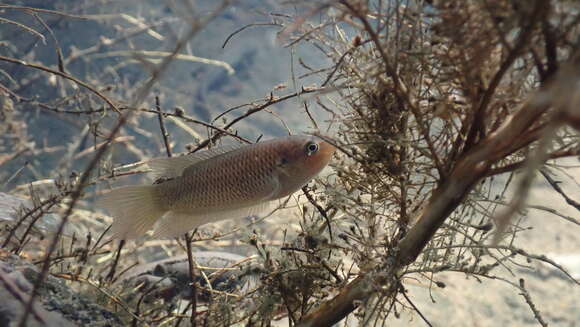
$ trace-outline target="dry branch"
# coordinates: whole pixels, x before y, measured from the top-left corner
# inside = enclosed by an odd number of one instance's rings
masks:
[[[398,252],[393,257],[393,263],[374,272],[363,274],[352,281],[345,287],[332,299],[323,303],[316,309],[302,318],[298,326],[330,326],[340,321],[377,292],[392,289],[393,283],[397,281],[397,273],[406,266],[414,262],[435,234],[452,213],[466,198],[478,182],[488,174],[492,166],[516,150],[520,136],[529,134],[540,118],[547,115],[549,120],[556,119],[558,112],[548,111],[560,100],[553,97],[560,92],[561,83],[568,83],[569,79],[568,72],[556,76],[548,86],[538,91],[516,112],[505,120],[504,124],[476,145],[459,159],[455,167],[434,191],[418,220],[405,237],[395,248]],[[580,79],[580,74],[576,74],[576,79]]]

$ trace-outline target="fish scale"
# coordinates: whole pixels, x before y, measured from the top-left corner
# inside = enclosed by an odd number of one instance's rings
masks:
[[[216,207],[225,203],[232,203],[245,206],[248,202],[255,201],[256,194],[263,194],[262,190],[265,185],[264,181],[268,176],[269,169],[264,169],[273,162],[255,161],[251,162],[247,159],[253,156],[241,152],[241,159],[234,156],[223,156],[214,162],[203,162],[193,171],[179,180],[174,180],[160,185],[159,190],[161,196],[168,204],[167,210],[181,210]],[[249,165],[239,167],[239,169],[235,169],[235,161],[254,163],[258,167],[253,167]],[[184,196],[188,196],[188,201],[183,201]],[[226,167],[221,170],[217,167]],[[224,193],[224,189],[230,190]]]
[[[230,146],[217,148],[179,157],[153,159],[149,165],[155,175],[167,179],[159,184],[121,187],[104,195],[98,203],[111,212],[115,220],[112,228],[115,237],[125,239],[138,237],[154,227],[154,237],[175,237],[205,223],[257,214],[265,209],[269,202],[290,195],[316,176],[328,163],[335,149],[332,145],[318,138],[310,136],[289,136],[240,147]]]

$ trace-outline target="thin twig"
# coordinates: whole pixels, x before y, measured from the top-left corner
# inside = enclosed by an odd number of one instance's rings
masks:
[[[115,111],[120,114],[118,107],[113,102],[113,101],[95,88],[87,83],[80,80],[64,72],[56,70],[40,65],[31,63],[21,60],[4,56],[0,56],[0,60],[32,68],[40,70],[62,77],[71,81],[87,89],[92,92],[103,100]]]
[[[499,69],[494,75],[487,89],[483,95],[472,120],[470,120],[471,126],[469,133],[464,143],[464,153],[472,149],[478,137],[484,136],[485,128],[483,124],[487,108],[496,92],[496,90],[507,71],[518,58],[529,42],[533,34],[534,28],[541,18],[547,12],[546,8],[549,4],[549,1],[537,0],[534,8],[530,16],[526,18],[525,22],[527,25],[522,27],[515,45],[510,51],[507,57],[502,63]]]
[[[40,65],[30,64],[24,61],[8,57],[0,56],[1,60],[45,71],[68,79],[92,91],[104,100],[116,111],[120,114],[120,117],[107,137],[105,145],[98,149],[93,159],[84,171],[72,192],[71,199],[53,238],[48,247],[41,271],[32,290],[31,296],[25,307],[23,315],[19,323],[19,327],[25,327],[30,314],[41,287],[48,274],[51,261],[51,257],[57,247],[64,228],[68,221],[85,188],[89,183],[90,177],[111,143],[131,115],[131,111],[121,115],[117,107],[106,97],[89,85],[65,73],[48,68]],[[192,23],[191,28],[184,38],[180,39],[173,50],[172,56],[165,57],[160,65],[151,74],[151,78],[137,91],[133,106],[137,107],[143,102],[153,86],[167,68],[172,60],[173,55],[176,55],[197,32],[226,8],[229,2],[224,0],[219,8],[209,15],[198,21]]]
[[[559,185],[559,182],[555,181],[550,175],[549,171],[545,167],[541,169],[540,168],[540,172],[556,192],[557,192],[564,198],[567,203],[576,209],[580,211],[580,203],[574,200],[567,195],[562,189]]]
[[[275,23],[253,23],[244,26],[231,33],[226,39],[222,45],[222,49],[224,48],[232,37],[248,28],[258,26],[281,26],[281,24]]]
[[[320,214],[325,220],[328,228],[330,240],[332,243],[333,239],[333,236],[330,218],[329,217],[325,209],[319,204],[318,203],[311,194],[310,191],[307,186],[306,186],[301,189],[303,193],[311,204],[315,207]]]
[[[159,58],[166,58],[170,57],[173,60],[179,60],[200,63],[208,65],[212,65],[220,67],[226,70],[229,75],[233,75],[235,71],[232,66],[227,63],[222,61],[199,57],[185,54],[177,53],[175,54],[167,52],[161,51],[151,51],[142,50],[138,51],[113,51],[95,54],[90,56],[96,58],[100,58],[116,56],[131,57],[137,58],[137,59],[146,57]]]
[[[20,174],[29,164],[29,162],[27,161],[18,169],[2,184],[0,188],[4,188],[11,182],[20,175]],[[15,154],[19,154],[23,153],[28,150],[24,150],[22,151]],[[11,157],[9,160],[12,159]],[[0,165],[2,164],[1,162]]]
[[[65,13],[53,10],[29,7],[22,6],[10,5],[0,4],[0,8],[4,9],[17,10],[28,11],[32,12],[43,13],[61,16],[68,18],[81,19],[86,20],[90,19],[90,16],[77,15],[73,14]]]
[[[47,250],[40,273],[34,285],[31,296],[26,306],[22,317],[19,324],[20,327],[26,327],[28,318],[31,310],[47,275],[50,265],[52,253],[55,251],[65,226],[68,222],[69,217],[71,216],[76,205],[82,195],[83,190],[87,185],[91,175],[100,160],[104,155],[109,145],[115,137],[120,131],[122,126],[126,123],[127,115],[122,115],[108,136],[106,146],[99,148],[95,156],[81,176],[80,179],[72,193],[71,200],[65,213],[63,216],[54,236],[51,241]]]
[[[0,18],[0,23],[11,24],[16,26],[36,36],[41,39],[43,44],[46,44],[46,40],[44,36],[40,33],[33,29],[32,28],[20,23],[1,17]]]
[[[399,293],[400,294],[404,295],[403,296],[407,301],[419,315],[424,322],[430,327],[434,326],[429,322],[429,321],[418,308],[410,299],[407,295],[406,293],[406,289],[401,285],[400,284],[401,289]]]
[[[111,282],[114,281],[114,278],[116,271],[120,258],[122,250],[125,244],[125,240],[123,239],[124,240],[120,240],[118,246],[115,257],[108,274],[107,275],[106,279]]]
[[[525,286],[525,280],[522,278],[519,279],[519,284],[521,293],[520,293],[524,298],[526,302],[532,311],[536,319],[543,327],[547,327],[548,325],[543,318],[539,310],[538,310],[533,302],[529,293],[526,289]]]
[[[270,96],[263,104],[250,109],[244,114],[234,119],[225,126],[222,129],[227,130],[240,121],[258,112],[262,111],[270,106],[304,94],[312,93],[321,91],[324,88],[305,88],[303,87],[300,91],[285,95],[286,96],[278,97]],[[211,143],[219,139],[223,134],[222,132],[219,132],[202,142],[194,149],[190,152],[192,153],[200,150],[206,147]]]
[[[63,56],[60,44],[53,31],[38,14],[33,12],[32,15],[48,32],[55,44],[55,48],[57,56],[59,71],[65,73],[65,69]]]
[[[8,235],[1,246],[3,248],[7,246],[17,230],[27,218],[31,216],[40,210],[41,211],[34,220],[35,221],[45,212],[51,208],[54,205],[60,201],[64,196],[68,196],[70,194],[65,194],[54,195],[45,200],[40,203],[35,207],[31,209],[17,221],[17,222],[10,230]],[[49,205],[48,208],[44,209],[45,205]],[[31,223],[32,226],[35,223]]]
[[[160,101],[158,96],[156,96],[155,98],[157,113],[158,111],[158,118],[162,137],[165,147],[167,156],[172,158],[172,153],[170,144],[168,138],[169,136],[164,123],[163,113],[160,105]]]
[[[195,279],[195,273],[194,262],[191,245],[194,236],[197,231],[197,228],[191,233],[186,233],[184,237],[186,243],[188,262],[189,268],[189,272],[191,283],[190,285],[192,294],[191,295],[191,313],[190,320],[192,327],[195,327],[197,324],[196,318],[197,314],[197,287]]]

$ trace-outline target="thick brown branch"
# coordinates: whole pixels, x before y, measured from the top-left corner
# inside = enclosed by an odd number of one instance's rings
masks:
[[[395,279],[393,274],[403,267],[415,261],[418,256],[451,213],[458,207],[473,188],[488,172],[493,164],[513,151],[512,147],[518,135],[524,134],[536,119],[549,108],[549,103],[545,101],[546,95],[540,92],[517,112],[510,117],[497,131],[491,134],[471,151],[463,156],[443,184],[436,189],[419,219],[417,224],[410,229],[408,234],[400,243],[398,247],[399,251],[397,263],[385,273],[393,275],[382,280],[388,283]],[[298,326],[329,326],[343,319],[357,307],[357,303],[363,302],[375,293],[374,289],[369,287],[371,278],[368,274],[360,276],[351,282],[336,296],[303,318]],[[393,285],[382,285],[388,289]]]

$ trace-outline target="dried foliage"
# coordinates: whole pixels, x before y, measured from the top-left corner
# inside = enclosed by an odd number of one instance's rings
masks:
[[[558,172],[555,159],[579,156],[580,98],[577,88],[580,78],[580,7],[574,1],[371,1],[344,0],[325,2],[293,2],[293,14],[269,13],[267,22],[253,23],[223,36],[225,50],[230,42],[243,38],[247,27],[267,26],[279,28],[276,41],[286,48],[313,47],[330,65],[323,67],[312,67],[304,57],[292,63],[292,92],[273,86],[271,94],[259,100],[227,110],[212,120],[198,119],[189,109],[164,110],[163,98],[180,94],[161,81],[171,66],[181,61],[194,62],[232,73],[230,64],[189,54],[187,43],[230,4],[225,2],[201,15],[188,1],[174,2],[170,15],[153,14],[137,19],[128,13],[113,17],[82,14],[90,2],[54,10],[0,4],[0,21],[25,34],[29,48],[9,37],[1,54],[0,173],[4,190],[32,196],[33,206],[20,212],[3,234],[1,247],[37,260],[43,270],[28,305],[28,315],[43,279],[49,274],[72,282],[86,294],[98,294],[99,302],[120,315],[127,325],[185,325],[224,326],[237,324],[266,326],[283,319],[296,326],[330,326],[348,317],[361,325],[379,325],[403,309],[413,310],[430,324],[406,294],[405,284],[411,279],[436,287],[445,287],[433,277],[439,272],[457,272],[480,278],[496,278],[495,269],[516,266],[521,259],[541,261],[563,271],[554,261],[513,245],[522,229],[518,223],[531,182],[538,171],[570,205],[580,211],[579,204],[567,195],[552,176]],[[201,230],[178,241],[141,240],[131,244],[109,242],[106,234],[110,218],[99,215],[81,216],[77,207],[91,205],[85,199],[124,175],[145,182],[138,163],[178,147],[166,121],[170,121],[195,140],[186,147],[192,152],[230,138],[237,142],[253,142],[253,133],[238,127],[250,117],[263,112],[283,121],[290,119],[273,111],[274,106],[297,98],[304,107],[300,115],[340,150],[331,170],[290,201],[296,228],[281,229],[277,223],[254,224],[249,228]],[[124,271],[141,262],[184,253],[188,254],[188,275],[195,281],[187,295],[175,296],[165,277],[149,279],[147,286],[122,283]],[[212,286],[225,270],[207,270],[192,255],[191,245],[212,249],[225,244],[253,257],[224,267],[254,281],[226,289]],[[71,45],[65,52],[52,30],[56,24],[91,21],[108,33],[95,45]],[[47,119],[75,127],[58,131],[70,144],[39,144]],[[504,280],[518,290],[540,324],[547,325],[522,281]],[[55,54],[51,65],[35,59],[35,43],[51,43]],[[56,234],[32,228],[48,212],[57,212]],[[578,218],[559,215],[577,229]],[[48,115],[31,127],[32,115]],[[300,82],[314,78],[317,85],[305,87]],[[67,230],[84,222],[88,228]],[[105,60],[110,57],[121,58],[115,64]]]

